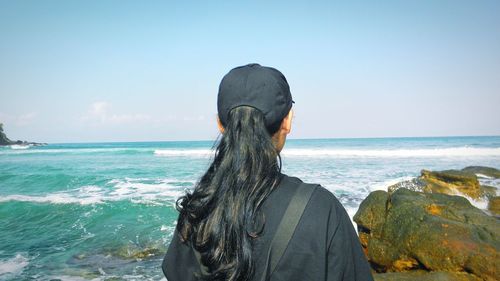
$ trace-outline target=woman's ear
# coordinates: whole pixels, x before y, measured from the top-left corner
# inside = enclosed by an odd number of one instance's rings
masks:
[[[286,115],[281,124],[281,126],[280,130],[284,131],[287,135],[288,134],[291,132],[291,127],[293,116],[293,111],[294,110],[290,109],[289,113]]]
[[[216,120],[217,118],[217,122],[218,128],[220,133],[223,134],[224,132],[224,128],[217,114]]]

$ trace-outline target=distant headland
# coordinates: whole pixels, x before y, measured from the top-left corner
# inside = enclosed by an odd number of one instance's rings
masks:
[[[3,130],[3,123],[0,123],[0,146],[16,145],[29,146],[35,146],[48,145],[45,143],[40,143],[23,141],[19,140],[15,141],[10,140],[6,135]]]

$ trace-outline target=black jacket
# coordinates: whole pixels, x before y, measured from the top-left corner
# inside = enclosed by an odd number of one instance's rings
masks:
[[[321,186],[317,186],[309,201],[290,242],[271,277],[266,280],[273,281],[302,281],[373,280],[368,263],[362,250],[359,240],[351,222],[344,208],[333,194]],[[278,225],[294,193],[296,187],[301,183],[300,179],[283,175],[280,183],[262,205],[266,223],[263,231],[259,237],[255,240],[253,252],[256,268],[256,272],[252,280],[260,281],[266,260],[266,254]],[[193,272],[199,272],[200,268],[192,248],[182,243],[175,233],[162,265],[163,272],[169,281],[194,281]]]

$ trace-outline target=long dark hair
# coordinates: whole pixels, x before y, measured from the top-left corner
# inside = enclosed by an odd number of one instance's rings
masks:
[[[264,225],[264,219],[259,210],[262,204],[279,182],[281,166],[280,156],[272,141],[271,136],[277,129],[266,128],[263,113],[253,107],[241,106],[230,111],[228,120],[224,132],[217,145],[213,161],[206,172],[195,186],[194,191],[183,196],[177,201],[177,209],[180,213],[178,220],[177,229],[182,241],[189,244],[201,254],[201,261],[208,269],[208,274],[198,277],[202,280],[228,280],[233,281],[250,280],[254,273],[254,263],[251,249],[252,239],[258,236]]]

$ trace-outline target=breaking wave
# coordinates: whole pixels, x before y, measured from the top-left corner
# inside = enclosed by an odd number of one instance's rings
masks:
[[[455,147],[451,148],[421,149],[389,149],[373,150],[351,149],[288,149],[283,151],[284,156],[313,157],[394,157],[398,158],[411,157],[463,157],[486,156],[500,156],[500,148],[484,148],[462,147]]]
[[[79,188],[65,191],[49,193],[42,195],[33,195],[13,194],[0,197],[0,202],[17,201],[24,202],[59,204],[78,204],[82,205],[101,204],[107,202],[129,200],[133,203],[160,205],[169,204],[184,193],[186,187],[176,185],[177,181],[168,179],[154,180],[126,178],[124,179],[114,179],[110,181],[103,187],[94,185],[83,186]]]
[[[154,154],[160,156],[191,156],[206,157],[210,157],[214,153],[212,150],[206,149],[197,149],[189,150],[169,149],[160,149],[154,151]]]
[[[375,150],[371,149],[311,149],[291,148],[282,150],[282,156],[295,157],[315,157],[313,158],[330,157],[348,158],[367,157],[394,158],[419,157],[472,157],[495,156],[500,156],[500,148],[485,148],[463,147],[453,147],[449,148],[444,148],[408,149],[379,149]],[[203,157],[208,157],[212,156],[214,152],[208,149],[195,149],[191,150],[169,149],[160,149],[153,151],[156,156],[166,156],[173,157],[180,156]]]
[[[7,278],[12,278],[15,276],[19,275],[29,263],[29,259],[21,254],[17,253],[14,257],[7,259],[0,260],[0,279]]]

